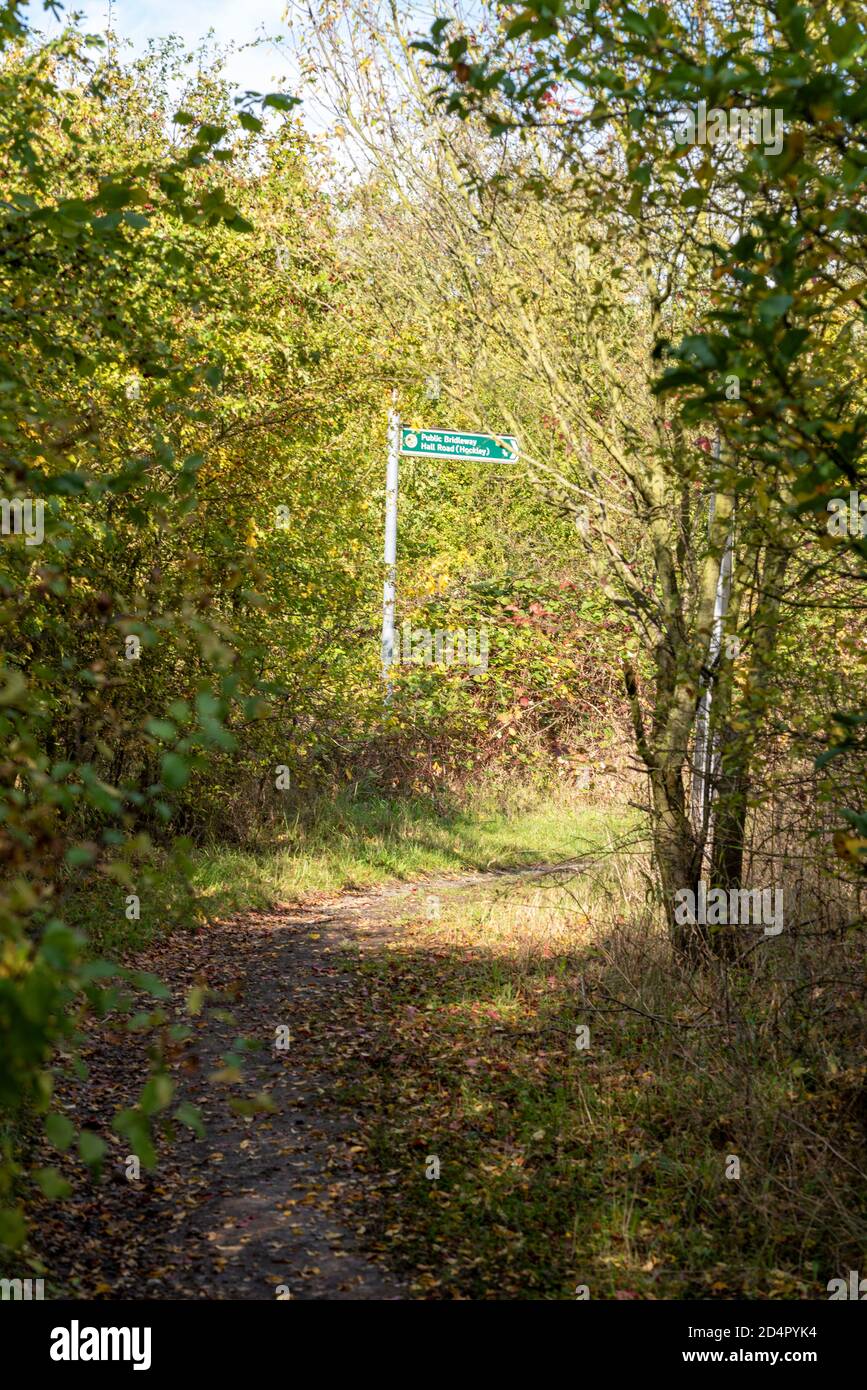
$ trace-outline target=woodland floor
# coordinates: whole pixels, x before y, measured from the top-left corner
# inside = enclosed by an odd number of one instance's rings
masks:
[[[73,1189],[69,1197],[31,1203],[28,1259],[52,1298],[225,1300],[770,1299],[825,1298],[829,1276],[860,1266],[863,1074],[852,985],[852,1027],[840,1011],[835,1047],[847,1066],[814,1075],[779,1032],[774,1003],[794,967],[786,954],[729,978],[723,995],[715,972],[683,974],[673,970],[665,933],[633,921],[640,887],[628,856],[582,844],[581,858],[547,866],[441,873],[353,891],[322,890],[298,903],[235,912],[201,927],[159,932],[123,963],[165,982],[168,999],[142,998],[140,1019],[118,1014],[91,1025],[84,1044],[87,1079],[60,1074],[52,1107],[107,1146],[100,1176],[92,1176],[71,1149],[60,1155],[44,1141],[39,1163],[59,1169]],[[164,1053],[173,1093],[163,1079],[156,1166],[130,1175],[130,1139],[112,1131],[112,1117],[138,1103],[147,1077],[147,1040],[186,1024]],[[745,1155],[743,1180],[730,1181],[726,1165],[730,1155]],[[201,1112],[204,1135],[171,1119],[178,1106],[187,1125]]]
[[[403,1051],[364,961],[401,948],[407,919],[422,919],[424,896],[550,872],[539,868],[437,878],[240,915],[192,932],[176,932],[126,964],[156,972],[172,992],[165,1007],[172,1021],[192,1023],[194,1036],[175,1048],[168,1067],[177,1089],[171,1106],[184,1099],[200,1108],[206,1137],[179,1128],[171,1144],[161,1145],[157,1169],[132,1180],[125,1175],[129,1142],[111,1131],[111,1116],[136,1102],[146,1072],[141,1047],[126,1031],[95,1027],[85,1053],[89,1078],[65,1082],[56,1099],[81,1125],[101,1136],[109,1150],[100,1178],[92,1179],[77,1161],[65,1155],[58,1164],[74,1186],[70,1200],[40,1203],[34,1212],[39,1254],[55,1292],[91,1299],[392,1299],[437,1296],[436,1257],[420,1279],[392,1249],[394,1211],[400,1209],[400,1171],[384,1168],[371,1146],[371,1131],[389,1122],[381,1079],[392,1069],[420,1065]],[[241,1037],[257,1041],[260,1050],[245,1054],[242,1082],[221,1061]],[[250,1116],[231,1108],[239,1097],[267,1092],[274,1109]],[[417,1145],[419,1176],[433,1144],[431,1135],[419,1132],[410,1142]],[[210,1001],[190,1019],[189,993],[204,988]],[[291,1030],[288,1050],[277,1050],[274,1031],[283,1024]],[[406,1006],[409,1025],[425,1005]]]

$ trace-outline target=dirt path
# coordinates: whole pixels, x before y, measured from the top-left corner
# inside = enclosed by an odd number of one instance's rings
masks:
[[[135,1102],[143,1079],[140,1047],[127,1033],[95,1030],[87,1054],[89,1081],[70,1084],[60,1095],[74,1121],[98,1133],[109,1147],[103,1178],[94,1184],[69,1160],[64,1169],[76,1188],[72,1199],[34,1212],[50,1283],[86,1298],[227,1299],[399,1299],[409,1296],[406,1284],[387,1267],[388,1236],[376,1223],[376,1189],[394,1176],[375,1172],[357,1156],[357,1106],[343,1061],[352,1053],[375,1067],[378,1048],[388,1049],[388,1039],[365,1014],[365,982],[351,967],[352,956],[399,939],[401,915],[423,916],[425,895],[564,871],[575,864],[437,878],[239,916],[193,934],[178,934],[162,943],[156,963],[151,954],[132,963],[156,971],[171,989],[170,1021],[191,1022],[185,1008],[191,987],[204,986],[222,996],[222,1012],[206,1006],[193,1020],[194,1038],[175,1048],[170,1064],[176,1097],[199,1106],[207,1129],[203,1139],[183,1129],[153,1174],[127,1177],[129,1143],[110,1131],[111,1115]],[[239,1037],[256,1040],[261,1050],[244,1055],[242,1081],[223,1062]],[[251,1116],[232,1107],[240,1100],[264,1091],[274,1109]],[[289,1028],[289,1048],[276,1047],[277,1029]]]

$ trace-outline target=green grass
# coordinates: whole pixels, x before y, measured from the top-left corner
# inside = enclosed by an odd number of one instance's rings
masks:
[[[157,855],[151,863],[133,866],[131,887],[108,880],[84,893],[72,883],[63,905],[65,918],[86,932],[93,948],[109,955],[140,947],[167,928],[340,892],[438,875],[559,862],[572,859],[634,822],[633,812],[578,803],[570,793],[542,796],[524,791],[509,798],[478,797],[472,804],[442,810],[430,800],[344,797],[314,805],[306,814],[276,831],[271,843],[251,850],[218,843],[194,848],[186,856],[186,883],[179,864]],[[130,922],[125,915],[126,896],[135,891],[140,899],[140,919]]]
[[[392,880],[412,880],[423,876],[558,862],[578,856],[588,844],[597,844],[610,826],[620,827],[625,821],[624,813],[558,799],[502,807],[484,803],[443,814],[429,802],[380,800],[357,802],[348,800],[322,808],[312,828],[296,823],[269,850],[253,852],[215,846],[195,855],[192,883],[202,899],[223,911],[297,900],[347,889],[363,889]]]
[[[510,881],[443,896],[441,919],[429,924],[411,907],[398,938],[381,947],[342,954],[349,989],[341,996],[349,1015],[363,1021],[357,1054],[340,1058],[338,1079],[352,1085],[361,1131],[353,1134],[379,1191],[363,1216],[378,1245],[405,1272],[417,1298],[574,1298],[583,1285],[594,1299],[824,1298],[828,1279],[858,1266],[867,1228],[861,1168],[864,1080],[860,1018],[849,986],[864,963],[861,942],[812,944],[807,978],[829,977],[832,958],[840,978],[838,1005],[821,1036],[790,985],[806,948],[784,941],[756,954],[742,971],[682,972],[655,914],[644,906],[641,848],[635,845],[601,857],[594,869],[569,881]],[[429,1155],[440,1158],[441,1176],[432,1182],[424,1171]],[[576,1048],[576,1026],[589,1026],[588,1048]],[[736,1181],[726,1171],[732,1154],[742,1166]]]
[[[333,1009],[345,1011],[344,1046],[314,1059],[333,1078],[327,1102],[353,1114],[355,1151],[372,1187],[360,1240],[402,1269],[417,1298],[570,1298],[585,1284],[594,1298],[822,1298],[829,1278],[860,1267],[867,1231],[862,1174],[867,1074],[863,1062],[863,941],[857,934],[780,938],[733,970],[716,961],[698,972],[680,968],[647,894],[648,868],[636,813],[557,797],[516,796],[443,811],[430,802],[344,799],[316,807],[257,851],[203,846],[190,855],[192,894],[180,890],[177,871],[136,868],[143,919],[129,924],[121,911],[126,888],[110,883],[86,901],[72,894],[67,912],[107,953],[141,945],[175,921],[202,919],[394,881],[594,858],[580,873],[437,888],[443,910],[435,923],[420,919],[418,898],[405,900],[402,930],[381,946],[338,948],[331,960],[348,976]],[[425,1177],[430,1154],[443,1162],[440,1180]],[[591,1028],[589,1049],[576,1048],[576,1026]],[[825,1011],[817,1028],[811,998],[818,992]],[[735,1181],[725,1171],[733,1154],[743,1170]],[[307,1036],[322,1036],[312,1016]]]

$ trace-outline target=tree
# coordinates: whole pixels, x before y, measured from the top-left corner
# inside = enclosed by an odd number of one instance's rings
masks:
[[[619,108],[597,122],[601,135],[578,145],[584,121],[571,98],[535,80],[533,63],[508,55],[539,99],[525,120],[512,77],[481,55],[488,35],[451,39],[447,67],[459,80],[443,101],[420,50],[438,52],[436,44],[410,46],[400,14],[361,6],[337,30],[354,36],[345,53],[329,18],[317,61],[336,94],[341,127],[352,131],[348,146],[377,171],[360,198],[360,219],[403,248],[394,264],[393,290],[408,302],[438,303],[435,356],[460,355],[462,371],[454,398],[490,400],[525,442],[525,456],[544,496],[579,520],[585,561],[607,601],[627,616],[632,638],[621,655],[636,744],[650,782],[656,859],[673,934],[684,950],[695,941],[674,919],[675,893],[700,879],[711,823],[707,799],[691,817],[686,782],[693,761],[697,713],[714,685],[707,745],[717,751],[726,732],[726,773],[710,778],[719,803],[710,860],[716,880],[738,886],[750,753],[767,709],[759,698],[773,660],[780,588],[794,545],[787,478],[778,469],[777,492],[749,493],[728,446],[717,461],[699,418],[687,416],[658,385],[660,348],[713,310],[713,258],[708,243],[723,215],[671,198],[661,211],[635,196],[625,209],[618,195],[635,161],[633,118]],[[724,631],[718,607],[723,563],[737,511],[738,554]],[[744,721],[731,710],[745,688],[750,691],[749,736],[739,740],[740,763],[734,768],[735,729]],[[742,643],[750,677],[738,685],[723,635]],[[724,950],[734,946],[730,936],[714,938]]]

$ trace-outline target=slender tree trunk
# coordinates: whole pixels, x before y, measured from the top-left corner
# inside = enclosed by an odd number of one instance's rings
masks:
[[[677,923],[675,916],[676,894],[684,888],[696,893],[702,857],[702,847],[687,814],[684,784],[684,767],[682,763],[650,774],[653,809],[653,846],[671,937],[677,951],[688,958],[694,956],[697,943],[697,928],[693,923]]]
[[[757,738],[767,712],[769,678],[777,641],[781,587],[789,560],[788,552],[777,550],[767,556],[763,567],[759,599],[752,617],[752,647],[746,684],[747,696],[735,723],[730,717],[732,677],[728,676],[721,712],[726,716],[717,731],[720,746],[719,763],[715,784],[716,795],[709,876],[712,886],[728,890],[743,887],[745,842],[752,768]],[[716,933],[713,948],[730,957],[738,953],[732,929]]]

